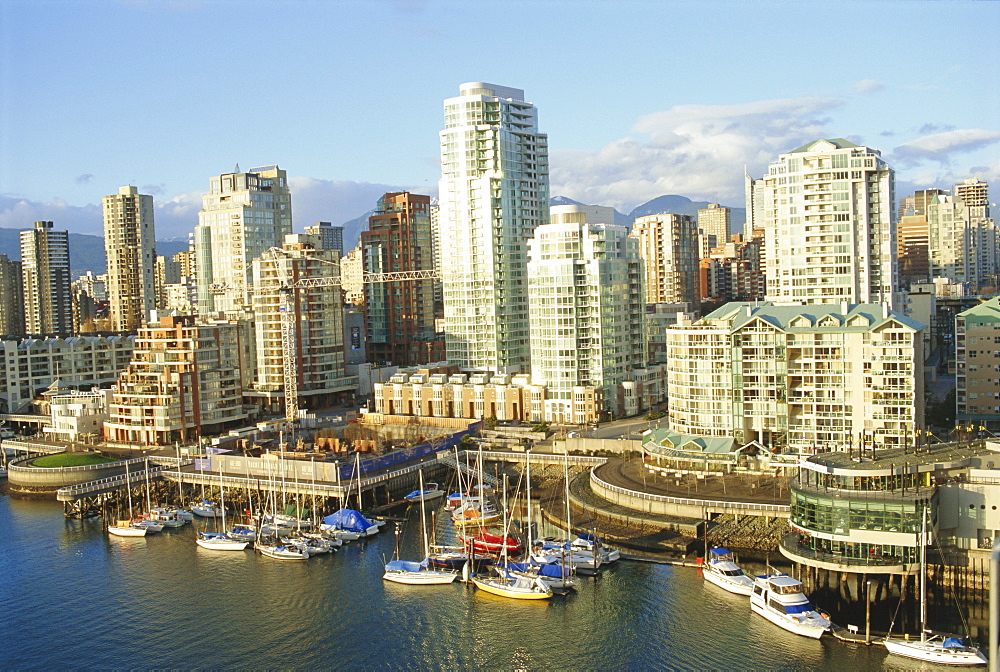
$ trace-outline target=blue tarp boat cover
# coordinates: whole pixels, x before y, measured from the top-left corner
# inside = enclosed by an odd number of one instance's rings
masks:
[[[398,571],[415,572],[419,572],[425,570],[425,568],[423,564],[419,562],[398,560],[388,562],[385,566],[386,571],[394,570]]]
[[[804,603],[784,605],[785,613],[790,614],[804,613],[814,610],[809,602]]]
[[[532,563],[508,563],[506,567],[510,570],[524,572],[537,568],[539,575],[554,578],[564,578],[570,574],[570,568],[566,567],[566,573],[564,576],[562,566],[557,563],[548,563],[540,565]]]
[[[729,553],[731,552],[724,548],[714,548],[710,550],[710,553],[717,555],[731,554]]]
[[[595,535],[588,533],[583,534],[579,534],[578,539],[594,543],[600,543],[600,540]]]
[[[335,528],[351,532],[359,533],[364,532],[369,529],[372,525],[359,511],[343,508],[324,518],[324,523]]]
[[[964,645],[961,639],[953,637],[948,637],[944,639],[943,646],[945,648],[964,648]]]

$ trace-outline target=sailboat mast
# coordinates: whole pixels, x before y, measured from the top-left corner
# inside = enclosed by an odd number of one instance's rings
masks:
[[[525,517],[527,522],[526,524],[527,532],[526,530],[528,544],[530,544],[532,539],[531,528],[531,483],[530,460],[530,452],[526,451],[525,455],[526,457],[526,513]]]
[[[565,457],[564,467],[565,483],[565,502],[566,510],[567,532],[568,538],[572,536],[572,528],[570,504],[569,474],[568,469],[569,464],[568,459],[568,448]]]
[[[223,461],[221,455],[217,455],[219,462],[219,473],[220,501],[220,505],[222,516],[222,527],[218,531],[223,534],[226,530],[226,512],[224,496],[224,490],[222,468]]]
[[[127,491],[129,507],[129,519],[132,520],[133,518],[132,497],[131,499],[130,479],[129,474],[128,462],[126,459],[125,464],[126,487]]]
[[[927,507],[925,506],[923,511],[920,543],[921,559],[920,592],[921,642],[926,639],[927,618],[926,601],[926,547],[927,525]]]
[[[420,499],[422,538],[425,558],[429,556],[428,536],[427,533],[426,518],[424,506],[425,502],[424,491],[424,482],[422,473],[422,469],[418,470],[419,477]]]

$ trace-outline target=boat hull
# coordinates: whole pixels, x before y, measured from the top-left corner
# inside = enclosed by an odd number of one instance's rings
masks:
[[[450,584],[456,580],[457,575],[447,572],[426,571],[422,572],[410,572],[386,571],[383,576],[383,579],[391,582],[410,585],[435,585]]]
[[[787,618],[783,617],[755,604],[751,601],[751,610],[767,619],[774,624],[792,633],[811,638],[819,639],[828,629],[802,623],[794,622]]]
[[[530,600],[539,600],[551,598],[553,594],[551,590],[546,591],[548,592],[523,590],[484,580],[473,578],[474,584],[480,589],[488,593],[499,596],[513,599]]]
[[[109,534],[121,537],[145,537],[148,531],[146,528],[139,528],[128,526],[129,527],[121,526],[109,526],[108,529]]]
[[[249,542],[232,540],[227,541],[221,540],[210,540],[198,539],[196,542],[198,546],[209,550],[226,551],[241,551],[245,550]]]
[[[740,595],[747,596],[751,594],[753,585],[752,581],[748,580],[744,583],[734,581],[725,576],[719,574],[708,566],[703,571],[703,576],[705,580],[729,592]]]
[[[883,643],[888,651],[893,654],[913,659],[945,665],[962,666],[978,666],[987,664],[987,659],[981,651],[972,649],[954,650],[949,650],[941,646],[915,640],[886,639]]]

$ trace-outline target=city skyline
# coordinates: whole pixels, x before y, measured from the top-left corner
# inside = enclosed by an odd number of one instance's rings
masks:
[[[8,0],[0,5],[6,48],[0,79],[6,93],[0,115],[0,227],[23,228],[43,219],[76,233],[100,233],[100,197],[129,182],[155,198],[157,228],[165,239],[193,231],[208,175],[275,162],[288,170],[296,232],[321,219],[339,224],[364,214],[382,193],[404,189],[436,196],[440,103],[461,81],[489,81],[521,88],[541,111],[539,123],[551,139],[552,194],[624,210],[665,193],[741,207],[743,170],[761,175],[772,157],[819,138],[839,137],[878,149],[897,173],[899,197],[921,188],[947,188],[966,177],[1000,180],[1000,132],[995,121],[997,43],[988,34],[1000,9],[991,3],[911,3],[863,3],[863,14],[841,12],[832,4],[769,3],[751,6],[727,2],[706,21],[704,6],[683,4],[571,5],[560,3],[502,3],[489,32],[466,29],[476,23],[476,8],[448,2],[242,3],[162,2],[27,3]],[[235,102],[259,114],[265,100],[277,122],[247,131],[246,123],[223,124]],[[690,50],[663,58],[658,50],[664,24],[689,38]],[[392,88],[405,107],[381,103],[388,69],[400,74]],[[124,126],[132,131],[126,144],[102,141]],[[963,38],[940,48],[942,23]],[[492,45],[531,55],[497,60]],[[366,42],[376,30],[387,37],[378,51]],[[152,31],[173,37],[154,45],[143,37]],[[863,15],[866,43],[856,37],[855,22]]]

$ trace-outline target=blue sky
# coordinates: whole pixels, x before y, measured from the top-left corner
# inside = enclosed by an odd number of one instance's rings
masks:
[[[552,193],[625,211],[655,196],[671,193],[742,207],[743,170],[759,176],[776,155],[819,137],[844,137],[879,149],[897,172],[897,197],[926,186],[946,188],[966,176],[982,177],[1000,192],[1000,2],[570,2],[538,0],[526,2],[221,0],[0,0],[0,227],[22,228],[41,218],[81,233],[100,233],[100,198],[131,182],[156,198],[158,236],[181,236],[193,228],[210,175],[277,162],[292,177],[295,230],[321,219],[342,223],[367,211],[384,190],[399,188],[434,194],[439,176],[437,140],[444,98],[456,95],[461,82],[484,81],[521,88],[539,108],[541,130],[549,135]]]

